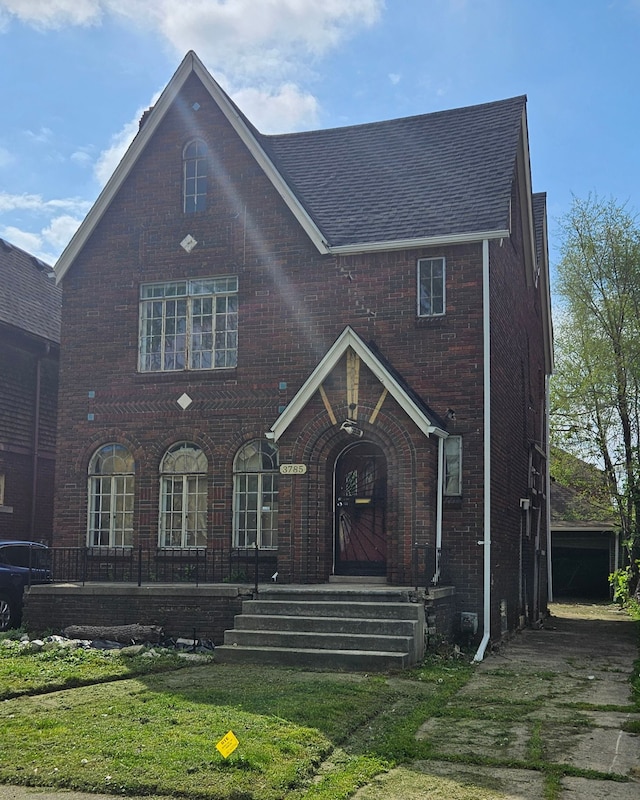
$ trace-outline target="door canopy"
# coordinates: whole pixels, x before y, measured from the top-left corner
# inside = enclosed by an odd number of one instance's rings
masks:
[[[387,395],[391,395],[421,431],[427,436],[433,434],[446,439],[447,433],[437,416],[421,402],[363,341],[351,327],[347,326],[266,434],[267,438],[278,441],[316,393],[320,393],[332,423],[338,425],[354,436],[360,436],[361,432],[356,424],[357,416],[359,373],[362,362],[381,383],[382,389],[378,402],[367,420],[370,424],[374,423]],[[346,357],[347,369],[346,381],[348,414],[346,420],[338,419],[329,403],[323,385],[343,357]]]

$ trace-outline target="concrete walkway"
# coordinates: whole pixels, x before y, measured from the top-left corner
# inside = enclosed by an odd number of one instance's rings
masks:
[[[448,704],[446,716],[426,720],[416,736],[429,740],[436,758],[391,771],[357,793],[357,800],[439,798],[450,800],[544,800],[545,778],[544,770],[474,765],[493,759],[495,763],[508,765],[537,760],[547,771],[555,765],[567,765],[583,773],[577,776],[563,776],[554,796],[562,800],[640,800],[640,736],[623,730],[626,722],[640,719],[631,707],[630,678],[634,661],[638,656],[638,629],[628,616],[613,605],[553,604],[552,613],[541,630],[525,630],[497,651],[487,656],[465,688]],[[605,776],[622,779],[626,782],[614,782]]]

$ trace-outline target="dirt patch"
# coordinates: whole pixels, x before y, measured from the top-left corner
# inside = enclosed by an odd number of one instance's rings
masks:
[[[398,768],[378,777],[375,781],[358,791],[354,796],[354,800],[423,800],[427,798],[433,800],[543,800],[543,777],[538,773],[526,770],[489,768],[433,761],[415,763],[410,766]]]

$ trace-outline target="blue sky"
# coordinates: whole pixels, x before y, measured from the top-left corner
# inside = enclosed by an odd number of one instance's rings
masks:
[[[194,48],[209,70],[262,132],[271,133],[346,125],[424,113],[527,94],[533,189],[548,192],[551,265],[558,259],[558,219],[569,209],[574,195],[583,198],[592,193],[626,203],[634,213],[640,206],[640,137],[638,133],[640,69],[640,0],[193,0],[0,0],[0,236],[53,264],[116,165],[136,128],[141,112],[154,102],[188,50]]]

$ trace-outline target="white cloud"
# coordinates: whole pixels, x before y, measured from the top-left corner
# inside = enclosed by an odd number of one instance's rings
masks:
[[[52,219],[50,224],[37,231],[23,229],[16,226],[4,226],[0,231],[0,237],[40,259],[48,264],[53,265],[64,248],[70,240],[82,221],[80,218],[64,215]]]
[[[4,226],[0,230],[1,237],[52,265],[72,236],[91,206],[91,202],[77,198],[58,198],[47,200],[36,194],[15,195],[0,191],[0,213],[16,214],[19,222]]]
[[[50,214],[62,212],[85,215],[91,206],[91,202],[80,198],[67,198],[44,200],[40,194],[12,194],[0,191],[0,212],[23,211]]]
[[[47,143],[51,138],[53,134],[52,130],[47,127],[43,127],[38,131],[33,131],[29,130],[25,131],[26,136],[33,141],[37,143]]]
[[[56,29],[68,25],[79,25],[83,26],[96,24],[100,22],[102,17],[102,5],[109,5],[98,0],[0,0],[0,20],[13,17],[24,23],[28,24],[40,29]],[[4,20],[4,29],[8,27]]]
[[[38,28],[58,28],[66,26],[99,24],[106,14],[126,20],[146,30],[155,29],[180,57],[193,48],[212,72],[223,72],[237,89],[253,89],[256,93],[291,99],[297,93],[303,105],[301,116],[308,115],[310,96],[297,87],[292,91],[293,83],[311,75],[312,62],[324,56],[355,32],[379,21],[385,0],[211,0],[92,0],[0,0],[0,32],[3,18],[15,19]],[[5,20],[4,30],[9,31]]]
[[[232,93],[232,98],[259,130],[264,133],[278,133],[314,127],[317,123],[318,105],[316,98],[312,95],[302,91],[295,84],[287,83],[280,87],[276,92],[254,88],[241,89]]]
[[[94,174],[101,186],[104,186],[109,179],[116,168],[139,129],[139,121],[144,110],[140,109],[136,114],[134,118],[130,121],[117,133],[112,136],[110,147],[101,152],[94,167]]]
[[[397,73],[389,73],[388,77],[390,81],[393,85],[397,85],[401,80],[401,75]]]

